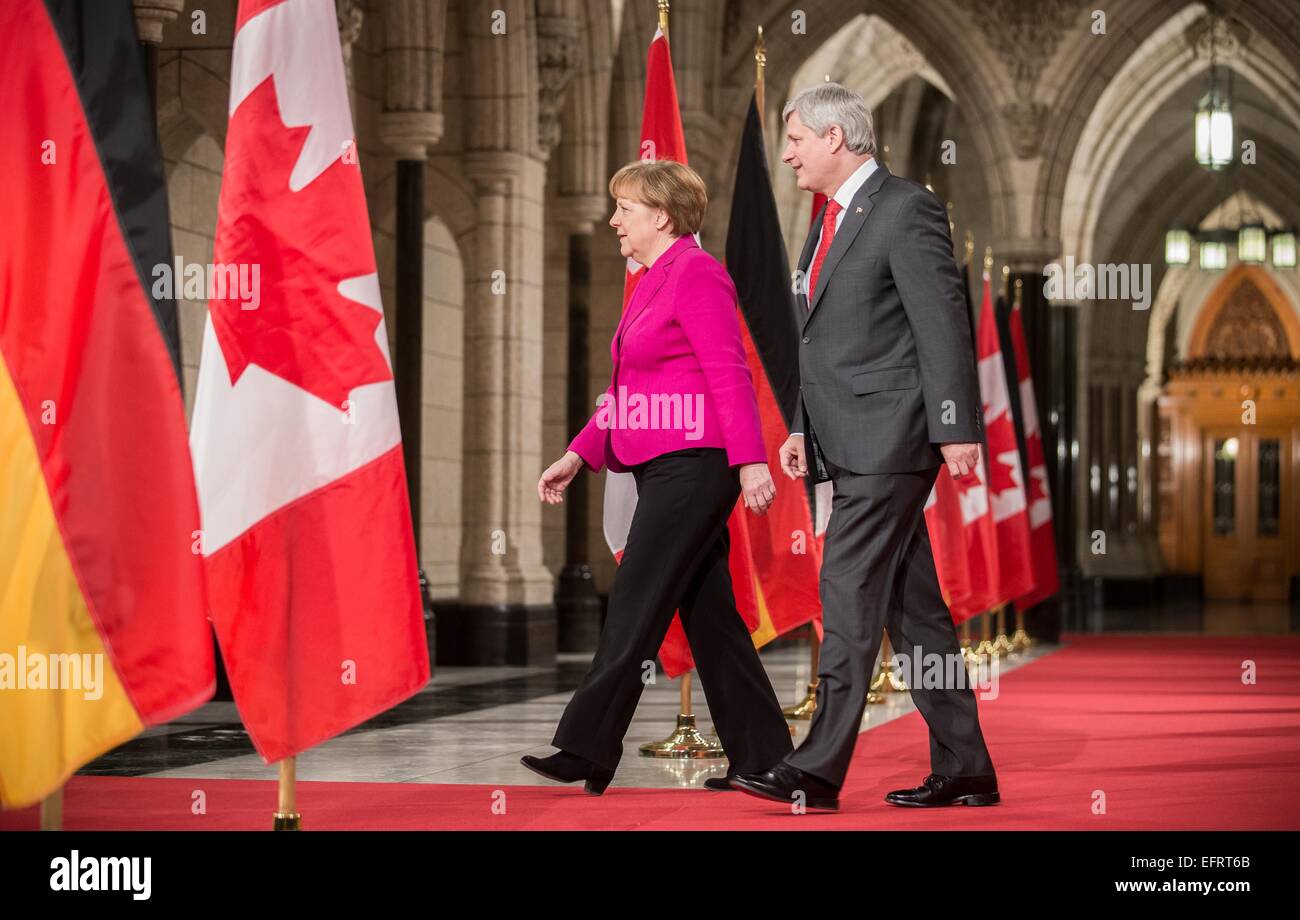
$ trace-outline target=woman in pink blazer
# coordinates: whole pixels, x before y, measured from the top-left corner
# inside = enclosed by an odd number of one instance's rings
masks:
[[[561,751],[548,757],[523,756],[524,766],[561,783],[585,780],[587,792],[600,795],[611,780],[622,753],[622,740],[638,704],[646,674],[678,609],[717,732],[730,759],[728,775],[777,763],[793,746],[775,694],[735,603],[729,569],[728,520],[740,495],[751,512],[763,514],[776,496],[761,435],[757,403],[741,340],[735,287],[725,269],[694,242],[708,202],[704,182],[690,167],[672,161],[640,162],[622,168],[609,183],[616,205],[610,224],[618,233],[622,254],[645,267],[611,343],[613,377],[594,414],[562,458],[545,471],[538,486],[540,500],[554,505],[582,467],[633,472],[639,497],[625,549],[611,588],[605,622],[593,663],[565,710],[552,742]],[[717,790],[730,789],[726,778],[713,778],[704,785]]]

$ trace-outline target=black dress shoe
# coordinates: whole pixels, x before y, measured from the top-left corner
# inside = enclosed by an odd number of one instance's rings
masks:
[[[918,788],[890,792],[884,797],[887,803],[900,806],[921,807],[935,807],[959,804],[974,806],[994,805],[1000,801],[995,775],[967,776],[949,776],[930,774]]]
[[[729,772],[721,777],[712,777],[705,780],[703,784],[704,788],[714,791],[734,791],[731,781],[737,774]]]
[[[770,769],[759,773],[738,773],[730,780],[733,787],[754,796],[788,804],[802,802],[806,807],[829,810],[839,810],[838,789],[784,761],[780,761]]]
[[[539,775],[557,782],[568,783],[585,780],[585,791],[592,795],[601,795],[612,780],[615,771],[603,768],[577,755],[563,750],[546,758],[540,758],[530,755],[524,755],[520,761],[523,765]]]

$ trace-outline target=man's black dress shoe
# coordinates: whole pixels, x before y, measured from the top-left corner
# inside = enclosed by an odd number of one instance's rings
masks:
[[[780,761],[773,767],[760,773],[743,773],[735,775],[731,780],[731,785],[735,788],[757,797],[788,804],[800,802],[807,807],[828,810],[839,810],[838,789],[784,761]]]
[[[704,788],[714,791],[734,791],[731,781],[737,774],[729,772],[721,777],[712,777],[705,780],[703,784]]]
[[[886,803],[900,806],[921,807],[934,807],[958,804],[980,806],[997,804],[1000,799],[995,775],[967,776],[948,776],[930,773],[919,788],[892,791],[885,796]]]
[[[520,761],[523,765],[539,775],[557,782],[568,783],[585,780],[585,791],[592,795],[601,795],[612,780],[615,771],[603,768],[577,755],[563,750],[546,758],[540,758],[530,755],[524,755]]]

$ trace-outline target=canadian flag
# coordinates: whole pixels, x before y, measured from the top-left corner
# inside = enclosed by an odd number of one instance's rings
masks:
[[[642,126],[639,157],[644,160],[670,160],[685,164],[688,160],[668,39],[662,29],[657,29],[650,45],[647,59],[646,91],[643,103]],[[636,286],[642,276],[644,267],[633,259],[628,257],[623,303],[625,307],[630,301]]]
[[[1027,593],[1014,599],[1017,608],[1025,610],[1057,593],[1059,589],[1058,563],[1054,535],[1052,506],[1040,423],[1038,418],[1032,376],[1018,298],[1010,314],[1009,324],[1019,388],[1023,434],[1029,467],[1028,488],[1028,511],[1034,580],[1033,588]]]
[[[925,522],[929,533],[940,587],[954,622],[959,624],[996,606],[999,577],[996,530],[990,506],[985,459],[982,453],[974,471],[954,480],[945,468],[941,468],[925,507]]]
[[[210,296],[190,438],[202,516],[202,538],[212,617],[240,714],[258,751],[268,763],[295,754],[395,705],[427,684],[429,666],[392,371],[367,209],[357,158],[334,5],[330,0],[240,0],[233,49],[228,132],[213,259],[217,276],[225,266],[254,267],[255,293],[217,288]]]
[[[666,159],[686,163],[687,157],[668,40],[662,29],[657,29],[648,52],[645,95],[643,107],[640,156],[645,159]],[[602,523],[606,542],[617,560],[621,560],[637,503],[637,490],[633,474],[607,470]],[[644,266],[628,257],[623,302],[625,310],[644,271]],[[685,633],[675,615],[669,631],[677,634],[674,638],[685,645]]]
[[[931,544],[936,571],[943,596],[950,609],[968,599],[971,593],[971,576],[965,542],[965,530],[960,499],[955,483],[946,468],[941,468],[924,508],[924,518]]]
[[[980,321],[977,333],[978,373],[982,398],[988,458],[987,500],[991,514],[995,536],[993,548],[996,555],[995,578],[988,608],[996,607],[1028,593],[1034,587],[1027,497],[1007,384],[1007,378],[992,300],[989,274],[985,273]]]

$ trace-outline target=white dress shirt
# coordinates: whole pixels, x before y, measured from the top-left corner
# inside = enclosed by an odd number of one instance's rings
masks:
[[[836,217],[835,229],[837,233],[842,225],[852,200],[870,176],[879,167],[873,156],[869,157],[844,181],[834,195],[832,199],[842,207]],[[805,295],[811,297],[811,291],[809,290],[810,272],[805,274],[803,281]],[[814,256],[821,243],[822,228],[819,226],[817,230],[818,239],[814,252]]]

